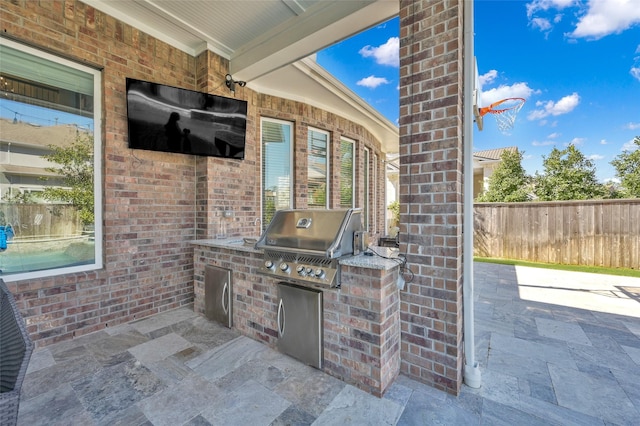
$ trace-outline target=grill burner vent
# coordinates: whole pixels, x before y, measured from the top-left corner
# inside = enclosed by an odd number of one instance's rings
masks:
[[[297,255],[293,253],[289,253],[277,252],[266,251],[264,255],[264,260],[280,261],[313,264],[319,266],[331,266],[334,262],[332,259],[302,255]]]

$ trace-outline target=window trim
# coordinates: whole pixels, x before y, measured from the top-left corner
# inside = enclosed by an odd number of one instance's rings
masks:
[[[48,52],[0,36],[0,44],[33,56],[39,57],[93,76],[93,102],[94,112],[93,116],[94,160],[94,212],[95,262],[90,264],[20,273],[11,274],[1,276],[5,282],[9,282],[40,278],[45,278],[62,275],[99,270],[104,267],[103,258],[103,247],[104,243],[102,226],[103,220],[102,169],[102,100],[103,96],[102,87],[102,71]]]

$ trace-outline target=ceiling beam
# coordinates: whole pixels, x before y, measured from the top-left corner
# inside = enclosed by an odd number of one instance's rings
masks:
[[[354,25],[354,19],[366,23],[367,29],[399,14],[399,1],[381,0],[352,0],[344,1],[318,2],[300,15],[285,22],[239,49],[230,56],[230,72],[236,78],[245,81],[250,81],[296,61],[366,29],[359,25]]]
[[[297,16],[301,15],[305,10],[298,2],[297,0],[282,0],[282,2],[286,4]]]

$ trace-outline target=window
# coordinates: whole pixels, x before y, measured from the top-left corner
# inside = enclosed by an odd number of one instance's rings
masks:
[[[369,226],[370,222],[369,218],[370,210],[370,182],[370,152],[368,148],[364,148],[363,169],[363,194],[364,198],[363,203],[363,218],[364,222],[363,225],[365,230],[369,232]]]
[[[372,203],[373,209],[371,210],[373,213],[372,228],[371,232],[375,234],[377,231],[377,224],[378,200],[377,196],[378,184],[378,155],[374,153],[373,158],[373,165],[372,169],[373,173],[372,178],[373,185],[372,194],[373,198]]]
[[[309,128],[308,134],[308,208],[328,208],[329,192],[328,169],[329,133]]]
[[[340,208],[351,208],[355,206],[353,193],[355,174],[355,167],[354,142],[343,138],[340,142],[340,177]]]
[[[0,275],[6,280],[18,280],[91,270],[102,268],[102,251],[101,160],[101,77],[99,71],[5,39],[0,39],[0,165]]]
[[[292,193],[293,177],[292,157],[293,123],[272,119],[262,118],[261,123],[262,165],[262,212],[261,225],[264,230],[273,217],[275,211],[283,209],[292,208]]]

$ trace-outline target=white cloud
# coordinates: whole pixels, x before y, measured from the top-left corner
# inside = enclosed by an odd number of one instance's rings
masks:
[[[534,146],[547,146],[554,145],[557,143],[554,141],[547,140],[545,141],[540,142],[538,141],[533,141],[532,144]]]
[[[389,82],[386,78],[382,77],[376,77],[372,75],[367,77],[360,80],[356,83],[357,85],[373,89],[377,87],[382,84],[388,84]]]
[[[587,156],[587,159],[594,161],[596,161],[601,160],[605,158],[603,155],[598,154],[595,154]]]
[[[563,14],[557,13],[548,17],[541,17],[537,15],[546,13],[553,9],[560,11],[568,7],[573,6],[577,3],[577,0],[535,0],[526,5],[527,13],[531,26],[538,29],[547,35],[553,30],[553,24],[558,24],[563,19]]]
[[[637,80],[640,81],[640,67],[632,67],[630,70],[630,74]]]
[[[603,138],[600,142],[601,145],[606,145],[609,143],[604,139]]]
[[[374,58],[378,64],[399,67],[399,37],[390,37],[387,42],[377,47],[373,47],[368,45],[360,49],[359,53],[364,57],[374,57]]]
[[[629,122],[623,127],[626,129],[631,130],[640,129],[640,122],[635,123],[633,122]]]
[[[490,71],[484,74],[479,76],[480,89],[485,85],[489,84],[493,82],[494,81],[498,74],[497,70],[490,70]]]
[[[531,20],[531,24],[534,28],[538,28],[542,31],[546,31],[551,30],[552,26],[549,20],[544,18],[534,18],[532,19]]]
[[[573,145],[576,146],[582,145],[585,141],[585,139],[576,137],[577,138],[573,138],[570,142],[566,143],[565,142],[565,146]]]
[[[502,85],[497,88],[495,88],[482,92],[481,96],[483,105],[487,106],[502,99],[517,97],[526,99],[537,92],[530,88],[527,83],[521,82],[509,86],[507,85]]]
[[[640,8],[637,0],[534,0],[526,5],[527,15],[531,26],[547,34],[553,29],[553,24],[557,24],[563,19],[563,14],[557,13],[571,7],[575,9],[574,13],[579,17],[574,29],[565,35],[574,40],[579,38],[598,39],[611,34],[620,33],[635,25],[640,23]]]
[[[548,139],[554,139],[558,138],[561,134],[556,132],[554,132],[547,136]]]
[[[638,145],[635,144],[633,139],[623,144],[623,145],[621,149],[623,151],[635,151],[637,148],[638,150]]]
[[[627,0],[589,0],[587,13],[581,17],[576,27],[570,36],[577,38],[585,38],[598,39],[613,33],[620,33],[634,25],[640,23],[640,8],[637,1]]]
[[[533,111],[528,115],[528,120],[538,120],[551,115],[554,116],[562,115],[570,112],[577,107],[580,101],[580,96],[574,92],[573,94],[563,97],[558,102],[549,101],[543,102],[539,101],[535,105],[540,108]]]
[[[535,13],[539,11],[546,11],[552,9],[556,9],[561,10],[574,4],[577,0],[535,0],[526,5],[527,10],[527,14],[530,18]]]

